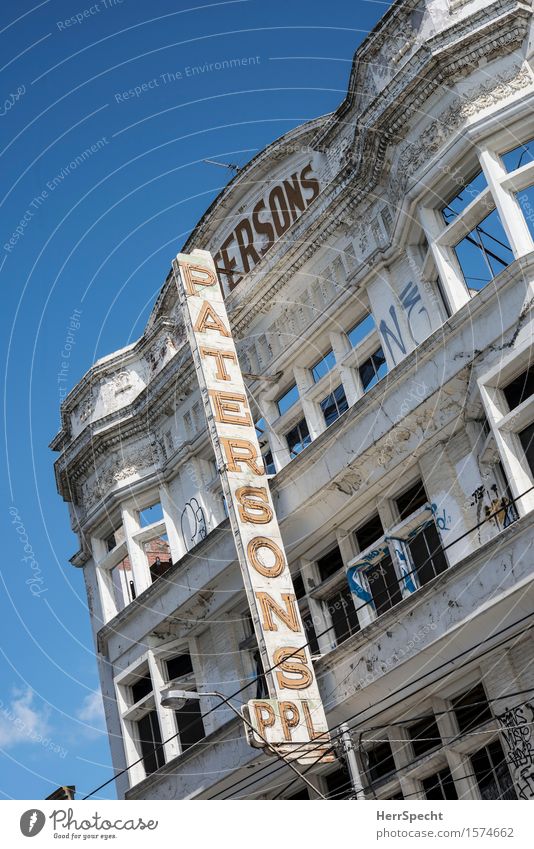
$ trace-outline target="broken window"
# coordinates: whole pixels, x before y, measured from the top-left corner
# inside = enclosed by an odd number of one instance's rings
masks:
[[[343,386],[340,384],[336,389],[320,402],[320,406],[324,415],[325,423],[327,427],[331,424],[348,409],[348,405]]]
[[[370,781],[375,782],[395,772],[396,768],[391,746],[388,741],[383,741],[366,751],[365,755]]]
[[[339,547],[336,546],[316,561],[321,580],[324,581],[340,570],[344,568],[344,564]]]
[[[157,502],[144,509],[139,511],[139,524],[142,529],[154,523],[163,521],[164,517],[163,514],[163,510],[160,502]]]
[[[128,556],[127,556],[110,570],[111,579],[116,607],[119,612],[122,610],[135,599],[136,595],[131,564]]]
[[[352,793],[352,785],[350,776],[346,767],[342,766],[324,776],[324,780],[326,787],[326,797],[330,800],[339,800],[351,798]]]
[[[183,706],[174,711],[181,751],[183,752],[204,737],[205,733],[199,699],[188,699]],[[190,654],[186,652],[166,659],[165,666],[167,683],[179,680],[181,689],[190,690],[196,690],[193,667]]]
[[[414,535],[407,539],[405,544],[409,554],[413,569],[416,573],[420,584],[422,586],[447,569],[448,565],[443,549],[440,536],[435,525],[433,523],[420,526]],[[401,520],[405,520],[422,507],[429,502],[422,480],[419,480],[394,500]]]
[[[467,286],[471,289],[477,291],[483,288],[496,276],[513,261],[514,257],[497,211],[493,210],[486,216],[463,238],[453,247]]]
[[[360,552],[364,551],[383,536],[384,532],[383,526],[380,518],[378,514],[374,514],[370,519],[357,529],[354,533]]]
[[[314,382],[317,382],[331,370],[335,366],[336,362],[335,356],[332,350],[329,350],[311,369],[312,375]]]
[[[528,398],[534,394],[534,367],[529,366],[528,368],[502,388],[502,390],[511,411],[521,404]]]
[[[395,498],[396,505],[401,521],[406,519],[417,510],[428,502],[426,491],[420,478],[417,482]]]
[[[466,733],[481,724],[489,720],[493,717],[483,685],[480,683],[471,688],[467,691],[451,700],[452,707],[457,721],[460,732]]]
[[[472,771],[476,779],[482,799],[518,799],[500,741],[496,740],[470,756]]]
[[[299,395],[297,386],[294,384],[284,393],[278,398],[276,402],[279,414],[281,416],[292,406],[298,401]]]
[[[164,533],[155,538],[143,543],[143,549],[145,553],[150,571],[151,578],[153,582],[166,573],[172,566],[172,561],[168,537],[167,533]]]
[[[447,767],[432,775],[422,781],[423,789],[426,799],[430,800],[447,799],[457,800],[458,796],[452,775]]]
[[[534,160],[534,139],[521,144],[506,152],[501,154],[501,158],[508,173],[512,172]]]
[[[414,755],[416,757],[423,755],[441,745],[441,738],[435,717],[431,714],[416,722],[408,728],[408,732],[411,742]]]
[[[354,348],[374,330],[376,326],[373,316],[369,313],[357,322],[346,334],[351,345]]]
[[[273,457],[272,451],[269,449],[262,454],[263,464],[264,462],[265,473],[268,475],[272,475],[276,474],[276,470]]]
[[[487,182],[482,170],[479,170],[454,196],[441,210],[442,216],[446,224],[449,224],[457,218],[478,195],[487,188]]]
[[[305,418],[303,418],[285,435],[291,458],[296,457],[307,445],[311,443],[311,438]]]
[[[374,386],[387,372],[387,368],[385,356],[382,347],[379,347],[368,359],[363,362],[359,368],[359,372],[363,390],[365,392]]]

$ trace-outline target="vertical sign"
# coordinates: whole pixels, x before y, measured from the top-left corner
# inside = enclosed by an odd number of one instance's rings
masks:
[[[249,719],[255,730],[250,739],[252,745],[263,746],[266,741],[285,756],[292,756],[300,762],[331,760],[328,730],[295,593],[271,496],[261,454],[222,294],[211,253],[196,249],[191,255],[179,254],[173,264],[182,311],[200,387],[209,428],[256,634],[270,698],[262,700],[251,700],[248,704]]]

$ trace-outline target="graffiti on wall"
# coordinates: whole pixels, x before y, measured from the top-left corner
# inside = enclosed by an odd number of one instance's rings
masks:
[[[523,799],[534,799],[534,748],[532,734],[532,729],[534,718],[534,705],[528,702],[522,705],[507,709],[502,715],[495,715],[501,726],[504,745],[505,757],[515,782],[519,797]]]
[[[479,486],[471,495],[470,507],[476,506],[476,514],[478,529],[478,537],[480,542],[481,534],[480,524],[485,519],[490,519],[491,523],[495,525],[498,530],[506,528],[516,520],[518,516],[514,505],[506,495],[499,495],[499,488],[495,483],[487,489],[484,485]]]
[[[182,512],[180,521],[182,536],[186,550],[188,551],[205,538],[207,533],[205,514],[197,499],[194,496],[185,506]]]
[[[422,342],[432,331],[431,320],[427,309],[423,301],[417,283],[409,282],[400,293],[400,301],[405,317],[412,343],[416,346]],[[389,309],[389,320],[384,319],[380,321],[379,328],[383,341],[389,353],[391,361],[396,365],[399,354],[406,355],[407,349],[397,314],[396,307],[392,304]]]

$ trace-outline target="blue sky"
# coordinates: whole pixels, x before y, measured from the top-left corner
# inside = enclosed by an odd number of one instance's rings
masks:
[[[354,48],[390,5],[376,0],[270,0],[250,0],[197,4],[192,0],[97,0],[3,1],[0,15],[1,74],[0,105],[0,258],[4,431],[2,462],[4,536],[7,552],[1,563],[0,744],[2,755],[0,790],[4,798],[42,799],[59,784],[75,784],[81,796],[112,776],[97,687],[97,673],[82,576],[68,561],[77,548],[68,520],[68,509],[56,493],[49,442],[58,430],[60,391],[57,378],[70,317],[77,309],[79,322],[70,356],[67,382],[69,390],[97,358],[138,338],[171,262],[200,216],[226,182],[231,172],[201,163],[204,157],[242,165],[262,147],[296,125],[335,108],[344,96]],[[189,72],[185,69],[243,57],[259,57],[254,64],[220,71]],[[70,169],[69,162],[93,144],[96,149],[80,167]],[[139,96],[127,97],[122,93],[145,84]],[[114,799],[113,783],[97,796]]]

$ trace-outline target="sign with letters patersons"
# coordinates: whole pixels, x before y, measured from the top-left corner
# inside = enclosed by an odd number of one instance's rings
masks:
[[[248,737],[252,745],[264,746],[267,740],[279,753],[303,763],[331,760],[328,729],[294,589],[275,512],[224,302],[213,260],[209,252],[197,250],[189,255],[179,254],[173,264],[179,296],[229,515],[268,688],[269,699],[248,701],[248,717],[255,731]]]

